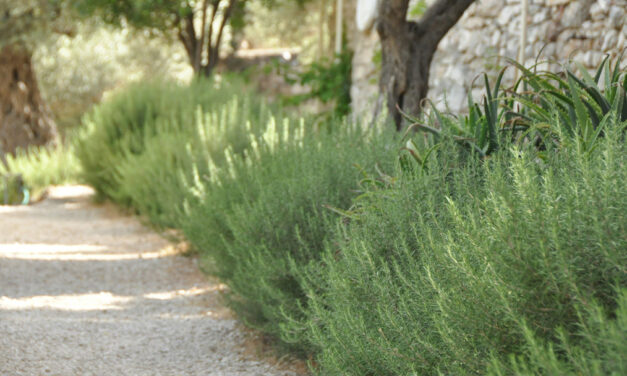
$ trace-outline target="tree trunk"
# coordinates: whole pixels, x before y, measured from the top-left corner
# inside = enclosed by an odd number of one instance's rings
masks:
[[[56,126],[47,107],[42,100],[32,65],[31,54],[27,49],[17,45],[8,45],[0,48],[0,150],[6,153],[14,154],[17,148],[26,148],[33,145],[45,145],[55,140],[57,136]]]
[[[403,127],[402,117],[397,106],[405,112],[414,115],[419,114],[428,91],[429,73],[431,61],[440,41],[461,17],[466,10],[475,0],[438,0],[428,8],[419,22],[407,21],[407,15],[409,0],[386,0],[379,2],[379,12],[377,20],[377,31],[381,39],[382,51],[382,68],[380,82],[380,90],[386,94],[389,113],[396,125],[398,131]]]

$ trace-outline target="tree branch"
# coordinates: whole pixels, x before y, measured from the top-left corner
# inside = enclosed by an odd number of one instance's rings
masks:
[[[380,1],[378,8],[377,31],[382,39],[390,35],[390,27],[394,25],[399,26],[405,23],[406,21],[409,3],[409,0],[388,0],[386,1]]]
[[[207,15],[207,11],[209,3],[209,0],[204,0],[202,8],[202,14],[200,34],[200,38],[199,47],[196,51],[194,65],[194,71],[196,72],[200,71],[203,52],[206,34],[205,30],[206,28]]]
[[[217,14],[221,0],[213,0],[212,7],[212,12],[210,20],[208,33],[207,38],[207,63],[204,68],[205,68],[205,74],[208,75],[209,73],[209,69],[207,69],[211,61],[214,52],[213,43],[213,36],[214,24]]]
[[[227,22],[231,16],[231,11],[232,13],[234,7],[237,0],[229,0],[229,4],[226,8],[222,17],[222,22],[220,22],[220,27],[218,30],[218,35],[215,42],[213,49],[213,54],[209,57],[209,61],[207,62],[208,72],[215,67],[218,62],[220,46],[220,44],[222,41],[222,33]]]
[[[439,42],[446,34],[458,21],[462,16],[467,8],[475,1],[473,0],[439,0],[430,6],[425,12],[417,25],[418,29],[423,30],[431,35],[430,36],[429,40],[437,46]]]
[[[198,47],[197,43],[199,41],[198,40],[196,31],[194,27],[194,14],[192,10],[191,12],[187,14],[185,19],[186,33],[187,34],[193,48],[194,56]]]
[[[195,57],[194,49],[191,42],[187,36],[186,35],[180,23],[177,27],[178,29],[177,36],[179,40],[183,45],[188,56],[191,65],[193,66],[194,64],[194,55]]]

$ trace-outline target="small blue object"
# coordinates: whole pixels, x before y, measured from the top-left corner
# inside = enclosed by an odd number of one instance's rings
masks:
[[[23,196],[22,205],[28,205],[30,200],[30,192],[28,188],[24,187],[22,189]]]

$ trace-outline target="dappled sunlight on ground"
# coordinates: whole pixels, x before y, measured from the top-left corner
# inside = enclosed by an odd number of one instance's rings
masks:
[[[216,284],[203,288],[193,287],[187,290],[180,290],[164,292],[159,292],[144,294],[144,298],[148,299],[161,300],[168,300],[183,296],[195,296],[205,294],[208,292],[224,291],[227,285],[221,284]]]
[[[181,256],[184,247],[174,246],[154,232],[139,224],[136,218],[125,216],[109,205],[94,205],[90,201],[94,191],[86,187],[57,187],[50,191],[47,200],[30,206],[0,207],[0,375],[147,375],[281,375],[292,374],[275,370],[272,365],[260,361],[246,351],[249,336],[242,330],[222,301],[226,286],[205,276],[199,271],[194,258]]]
[[[42,296],[36,296],[14,299],[6,297],[0,297],[0,310],[49,309],[76,311],[105,310],[122,309],[121,304],[126,303],[134,298],[128,297],[116,296],[108,292],[99,292],[101,293],[74,295]]]
[[[0,244],[0,258],[28,260],[82,261],[110,261],[140,259],[152,259],[172,256],[178,254],[177,249],[172,246],[168,246],[156,251],[150,252],[134,252],[126,250],[113,250],[106,246],[85,244],[77,245],[49,244],[22,244],[14,243],[12,244]]]

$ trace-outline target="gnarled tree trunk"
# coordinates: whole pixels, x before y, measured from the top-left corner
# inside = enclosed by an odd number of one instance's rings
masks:
[[[432,59],[440,41],[457,22],[474,0],[438,0],[429,7],[418,22],[407,21],[407,15],[409,0],[380,0],[377,21],[377,31],[380,37],[382,46],[382,69],[380,83],[381,91],[386,93],[388,109],[399,131],[402,127],[402,117],[396,106],[413,115],[420,113],[422,102],[426,97],[428,91],[429,71]]]
[[[55,140],[57,136],[56,126],[47,107],[42,100],[32,65],[31,54],[26,48],[14,44],[0,47],[0,153],[2,152],[14,154],[17,148],[26,148],[32,145],[45,145]]]

